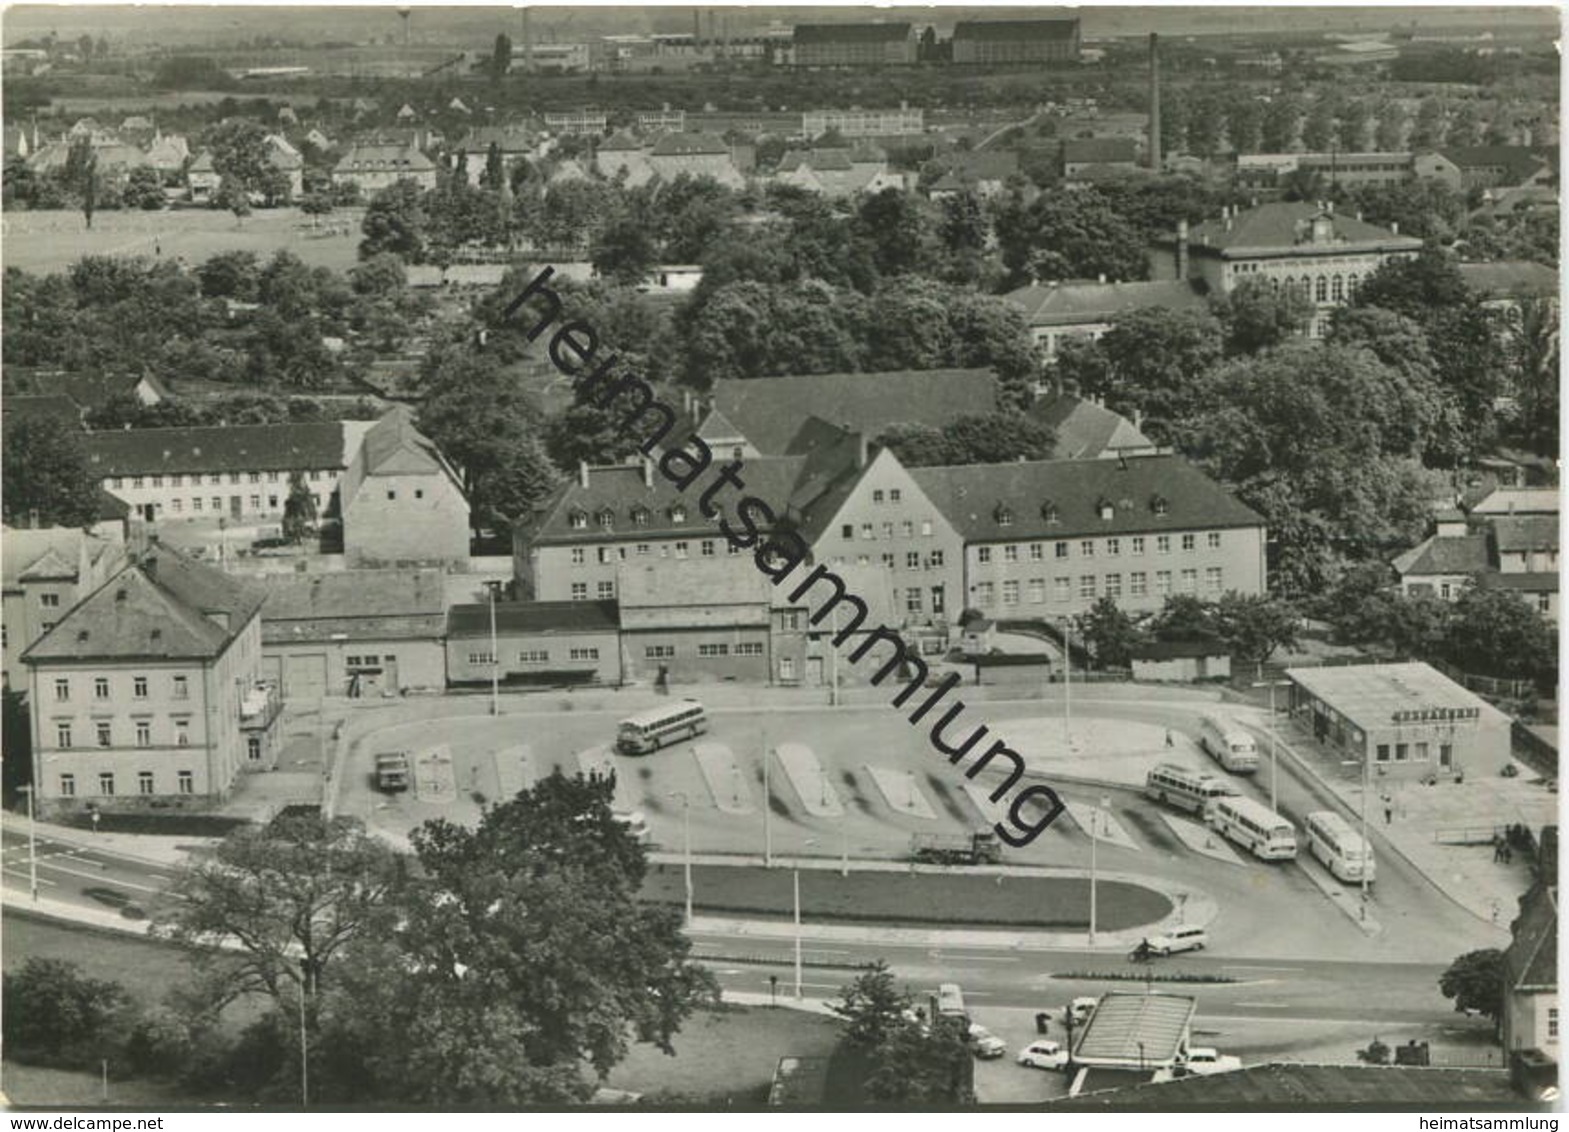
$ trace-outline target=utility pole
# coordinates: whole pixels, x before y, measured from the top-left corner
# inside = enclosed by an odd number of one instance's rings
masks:
[[[692,854],[690,832],[690,797],[685,791],[670,791],[668,796],[677,797],[681,800],[683,811],[683,845],[685,896],[685,916],[686,928],[690,932],[693,925],[693,893]]]
[[[28,783],[17,788],[26,794],[28,809],[28,845],[29,883],[31,898],[36,903],[39,898],[39,889],[37,869],[34,786]]]
[[[1278,749],[1275,691],[1276,687],[1289,686],[1290,681],[1261,681],[1252,683],[1253,688],[1267,687],[1269,696],[1270,728],[1270,800],[1271,810],[1278,813]]]
[[[492,679],[490,713],[493,717],[499,714],[499,670],[500,666],[496,622],[496,594],[498,583],[490,580],[487,584],[489,596],[489,625],[490,631]]]

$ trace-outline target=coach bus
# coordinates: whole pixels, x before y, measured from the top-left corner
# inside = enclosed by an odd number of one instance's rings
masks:
[[[617,750],[624,754],[641,754],[655,751],[666,744],[696,737],[708,729],[705,708],[695,700],[686,699],[672,704],[650,709],[619,722],[616,744]]]
[[[1229,773],[1250,773],[1256,770],[1259,763],[1256,744],[1252,736],[1233,721],[1219,715],[1206,715],[1200,721],[1200,741],[1205,750]]]
[[[1226,797],[1217,800],[1209,814],[1210,824],[1225,837],[1264,860],[1291,860],[1297,856],[1296,829],[1290,822],[1261,803],[1242,797]]]
[[[1339,814],[1332,811],[1315,811],[1304,818],[1305,831],[1310,851],[1337,879],[1349,883],[1372,882],[1377,872],[1372,848]]]
[[[1205,772],[1169,763],[1162,763],[1148,771],[1144,793],[1150,799],[1198,814],[1202,813],[1216,800],[1223,797],[1238,796],[1241,792],[1231,783]]]

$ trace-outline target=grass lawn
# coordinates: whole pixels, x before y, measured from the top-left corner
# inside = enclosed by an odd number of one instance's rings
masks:
[[[220,251],[249,250],[265,261],[278,249],[288,248],[309,265],[344,270],[356,264],[362,209],[340,209],[322,218],[323,225],[349,225],[347,235],[312,236],[300,227],[310,219],[297,208],[257,209],[239,225],[228,211],[201,208],[154,212],[122,210],[95,213],[92,230],[87,230],[80,211],[12,211],[4,214],[5,264],[37,273],[63,272],[84,255],[101,255],[182,257],[194,267]]]
[[[998,876],[961,873],[919,874],[886,871],[853,873],[846,877],[816,869],[801,871],[801,905],[804,918],[850,922],[892,922],[929,925],[1070,928],[1088,927],[1090,883],[1087,878]],[[791,869],[747,866],[698,866],[693,869],[694,905],[701,912],[784,918],[792,914],[793,900]],[[1102,930],[1111,931],[1155,922],[1172,912],[1172,902],[1158,892],[1126,882],[1103,880],[1097,884],[1097,924]],[[684,901],[683,869],[679,864],[652,865],[643,889],[645,899],[674,904]]]
[[[76,963],[91,977],[120,981],[149,1004],[157,1002],[170,987],[190,981],[190,967],[182,954],[170,945],[145,940],[123,933],[101,931],[29,916],[8,908],[3,916],[3,966],[6,971],[17,970],[28,958],[45,957]]]
[[[0,1088],[8,1105],[74,1108],[106,1105],[153,1109],[188,1108],[193,1102],[175,1086],[144,1080],[109,1080],[106,1101],[99,1075],[89,1072],[53,1069],[22,1065],[7,1061],[0,1063]]]

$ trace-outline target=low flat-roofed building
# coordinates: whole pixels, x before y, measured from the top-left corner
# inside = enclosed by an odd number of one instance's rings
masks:
[[[617,601],[591,601],[497,602],[454,605],[448,610],[446,640],[448,677],[453,685],[486,684],[494,677],[508,685],[561,685],[591,683],[619,685],[623,680],[619,634],[620,619]]]
[[[1291,712],[1319,742],[1357,761],[1370,761],[1379,776],[1459,778],[1469,768],[1503,759],[1508,753],[1508,731],[1494,726],[1498,713],[1480,698],[1425,663],[1399,663],[1289,669]]]
[[[1248,1066],[1236,1071],[1204,1076],[1196,1075],[1159,1083],[1131,1083],[1127,1087],[1102,1089],[1046,1102],[1051,1111],[1154,1111],[1274,1109],[1284,1111],[1313,1109],[1386,1111],[1392,1107],[1413,1107],[1425,1110],[1480,1107],[1491,1109],[1518,1107],[1523,1100],[1504,1069],[1272,1063]]]
[[[1231,675],[1231,659],[1229,646],[1217,641],[1192,639],[1173,641],[1153,641],[1131,649],[1132,674],[1135,681],[1192,682],[1216,679],[1229,679]]]
[[[1197,1000],[1190,996],[1159,993],[1110,992],[1102,996],[1091,1018],[1075,1036],[1073,1061],[1081,1067],[1149,1071],[1174,1066],[1187,1052]]]
[[[647,682],[660,678],[679,682],[729,680],[762,684],[771,682],[773,672],[771,618],[773,591],[769,578],[748,560],[736,561],[720,556],[713,559],[663,560],[623,563],[618,572],[617,590],[621,606],[621,622],[628,677]]]

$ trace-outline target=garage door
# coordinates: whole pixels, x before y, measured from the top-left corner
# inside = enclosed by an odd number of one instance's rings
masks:
[[[281,687],[283,667],[283,657],[275,655],[263,655],[262,664],[263,679],[271,682],[275,685]]]
[[[325,654],[299,654],[286,656],[284,666],[284,695],[286,699],[298,700],[319,699],[327,693],[327,663]]]

